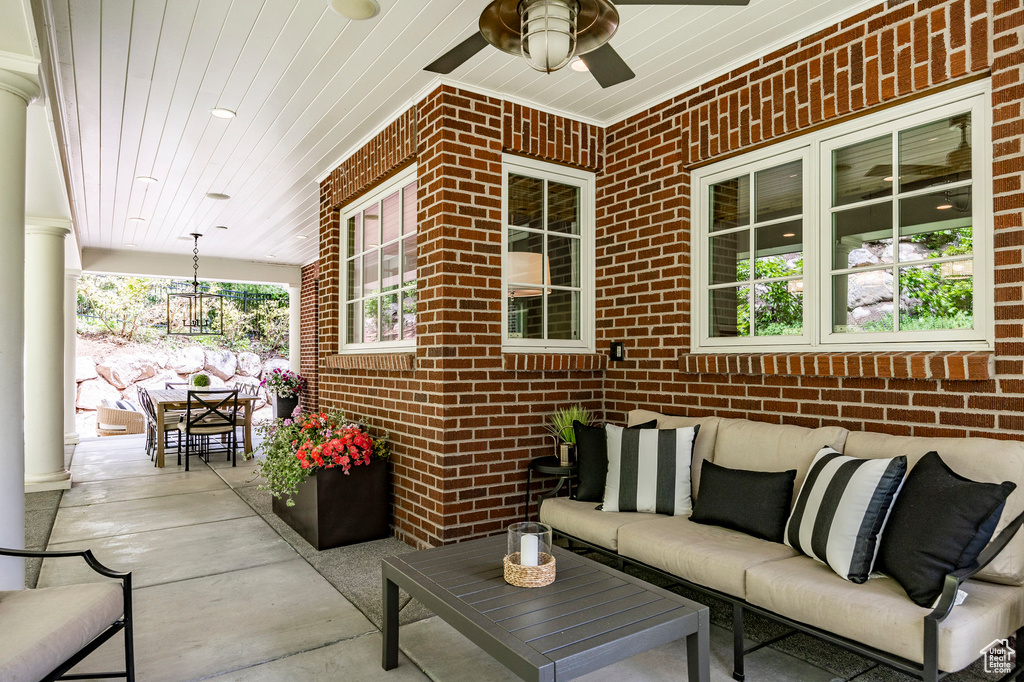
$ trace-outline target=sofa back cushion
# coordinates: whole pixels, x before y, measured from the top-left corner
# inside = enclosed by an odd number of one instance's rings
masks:
[[[653,420],[657,420],[657,429],[671,429],[695,426],[700,426],[693,448],[693,455],[691,465],[691,499],[696,501],[700,479],[701,463],[706,460],[712,461],[717,434],[718,425],[721,420],[716,417],[705,417],[701,418],[669,415],[651,411],[638,409],[629,412],[627,422],[628,426],[632,426]]]
[[[842,453],[848,431],[840,427],[824,427],[813,429],[791,425],[783,425],[736,419],[722,419],[719,425],[712,461],[718,465],[738,469],[779,472],[796,469],[795,490],[799,490],[814,458],[822,448],[827,446]]]
[[[910,470],[927,452],[936,451],[945,464],[959,475],[974,481],[996,483],[1007,481],[1017,483],[1017,488],[1008,498],[993,537],[997,536],[1011,521],[1024,511],[1024,443],[984,438],[932,438],[899,436],[853,431],[848,437],[844,454],[861,458],[880,458],[906,454]],[[1024,585],[1024,532],[1018,532],[1010,543],[976,578],[992,582],[1013,585]]]

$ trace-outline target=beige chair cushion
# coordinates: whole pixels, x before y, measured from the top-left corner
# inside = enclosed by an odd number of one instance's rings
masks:
[[[0,592],[0,678],[6,682],[37,682],[66,661],[121,617],[123,610],[123,591],[120,583],[104,582],[37,589]]]
[[[619,553],[692,582],[744,599],[746,592],[745,572],[751,567],[762,563],[786,559],[798,555],[792,548],[721,527],[695,523],[684,517],[666,517],[620,527],[618,537]]]
[[[691,478],[692,500],[696,500],[699,484],[701,463],[706,460],[713,460],[714,448],[720,419],[716,417],[695,418],[691,417],[666,415],[660,413],[644,410],[631,410],[628,415],[627,425],[631,426],[649,421],[653,419],[657,419],[657,429],[668,429],[683,428],[698,425],[700,426],[694,446],[691,468]]]
[[[931,611],[913,603],[895,580],[887,577],[874,578],[860,585],[841,579],[827,566],[807,557],[797,557],[781,561],[762,563],[749,569],[746,577],[747,601],[782,615],[920,663],[923,659],[924,617]],[[1024,588],[968,580],[963,588],[968,594],[966,601],[953,609],[950,615],[939,625],[939,668],[954,673],[980,657],[980,651],[994,640],[1009,635],[1024,624]]]
[[[541,522],[550,525],[556,529],[585,541],[612,551],[618,551],[618,534],[621,527],[641,521],[648,521],[654,518],[667,518],[662,515],[634,512],[606,512],[597,510],[598,504],[594,502],[582,502],[564,498],[555,497],[546,499],[541,506],[539,517]]]
[[[1024,442],[979,438],[930,438],[895,436],[874,433],[854,432],[847,439],[845,454],[861,458],[876,458],[906,455],[910,469],[928,452],[936,451],[945,463],[958,474],[975,481],[998,483],[1005,481],[1015,482],[1018,487],[1008,498],[996,530],[996,535],[1024,510]],[[1010,543],[976,578],[980,580],[1013,585],[1024,585],[1024,532],[1018,532]]]
[[[730,468],[774,472],[796,469],[795,492],[799,490],[814,457],[825,445],[843,453],[848,431],[840,427],[825,427],[813,429],[790,425],[771,424],[753,421],[732,419],[722,419],[719,424],[712,462]]]

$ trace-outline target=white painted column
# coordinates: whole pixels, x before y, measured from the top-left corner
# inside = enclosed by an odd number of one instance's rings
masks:
[[[24,547],[24,441],[23,424],[25,412],[21,387],[24,382],[24,286],[26,135],[26,105],[38,95],[38,87],[24,76],[0,69],[0,321],[0,369],[4,390],[0,391],[0,521],[0,546],[19,549]],[[24,587],[24,561],[5,557],[0,560],[0,590],[16,590]]]
[[[27,218],[25,250],[25,420],[25,492],[33,492],[71,488],[71,477],[64,464],[65,356],[65,239],[70,232],[70,222],[59,219]]]
[[[64,441],[66,445],[80,443],[80,438],[77,432],[76,415],[77,384],[76,380],[77,308],[77,285],[82,272],[76,269],[66,269],[65,276],[64,308],[65,314],[64,331]]]
[[[289,301],[289,352],[290,368],[293,372],[300,373],[301,321],[301,288],[297,287],[288,287]]]

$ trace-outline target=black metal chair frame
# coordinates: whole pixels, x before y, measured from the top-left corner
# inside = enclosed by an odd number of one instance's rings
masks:
[[[19,550],[0,548],[0,556],[7,556],[25,558],[51,558],[82,557],[91,569],[103,576],[121,581],[123,593],[123,614],[121,619],[112,624],[78,652],[46,676],[42,681],[97,679],[124,678],[130,682],[134,682],[135,678],[132,602],[132,586],[131,573],[114,571],[100,563],[89,550],[79,551],[47,551]],[[117,633],[124,632],[125,662],[125,672],[84,673],[65,674]]]
[[[157,438],[164,437],[164,442],[165,450],[170,447],[170,436],[173,430],[165,429],[162,434],[158,433],[158,422],[155,407],[149,394],[146,389],[140,388],[138,392],[139,401],[142,407],[144,415],[146,419],[146,450],[150,457],[151,461],[155,460],[157,448]]]
[[[723,592],[694,583],[642,562],[623,557],[617,553],[558,530],[553,530],[554,536],[566,539],[571,550],[580,553],[595,552],[616,560],[618,570],[624,570],[626,564],[648,571],[670,581],[731,604],[733,608],[733,633],[734,665],[733,678],[739,682],[744,680],[744,655],[755,651],[800,632],[811,635],[875,661],[876,665],[850,678],[847,682],[868,672],[880,664],[927,682],[936,682],[948,674],[938,669],[938,635],[939,625],[953,609],[959,586],[986,567],[1006,546],[1024,523],[1024,512],[1011,522],[982,552],[974,566],[947,575],[938,604],[924,619],[923,663],[921,664],[775,613]],[[746,610],[792,628],[789,632],[745,648],[743,616]],[[995,682],[1015,681],[1024,671],[1024,626],[1016,631],[1015,653],[1016,659],[1015,667]],[[581,545],[583,549],[578,549],[573,545]]]
[[[187,382],[165,382],[165,390],[170,390],[187,389],[189,385]]]
[[[185,470],[189,471],[189,459],[193,443],[200,449],[198,453],[208,463],[211,449],[209,435],[218,435],[227,436],[227,460],[232,462],[232,466],[237,466],[237,426],[239,410],[238,391],[230,389],[216,390],[199,391],[189,390],[187,396],[184,437],[185,443]],[[212,434],[192,433],[192,429],[200,429],[214,426],[231,427],[222,433]],[[178,463],[181,464],[181,444],[182,438],[179,434],[178,445]]]

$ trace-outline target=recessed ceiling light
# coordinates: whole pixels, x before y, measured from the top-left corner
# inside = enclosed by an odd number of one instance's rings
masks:
[[[148,176],[136,176],[136,181],[148,184],[159,182],[156,178]]]
[[[298,235],[297,234],[296,239],[307,239],[308,237],[308,235]]]
[[[372,18],[378,14],[380,10],[380,6],[376,0],[331,0],[331,7],[335,12],[344,17],[354,20],[364,20]]]
[[[210,110],[211,115],[218,118],[225,119],[229,119],[233,118],[237,115],[234,111],[224,108],[217,107]]]
[[[136,247],[136,244],[132,243],[125,243],[124,246],[127,247]]]
[[[192,237],[188,236],[179,236],[177,240],[192,241]]]
[[[265,257],[273,259],[278,257],[274,254],[267,254]]]
[[[937,210],[944,210],[951,209],[953,206],[950,204],[944,204],[936,207]]]
[[[227,230],[228,228],[227,226],[223,225],[217,225],[213,227],[216,229]]]
[[[893,182],[894,178],[891,176],[883,178],[883,181],[888,182]]]
[[[130,223],[131,222],[145,222],[146,220],[145,218],[139,217],[133,217],[129,218]]]
[[[786,233],[782,235],[785,238],[791,238],[796,236],[795,233]]]
[[[211,199],[220,201],[224,200],[228,200],[232,197],[229,195],[222,193],[211,192],[206,194],[206,197]]]
[[[574,71],[581,72],[588,72],[589,70],[588,65],[579,58],[575,58],[571,63],[571,67]]]

